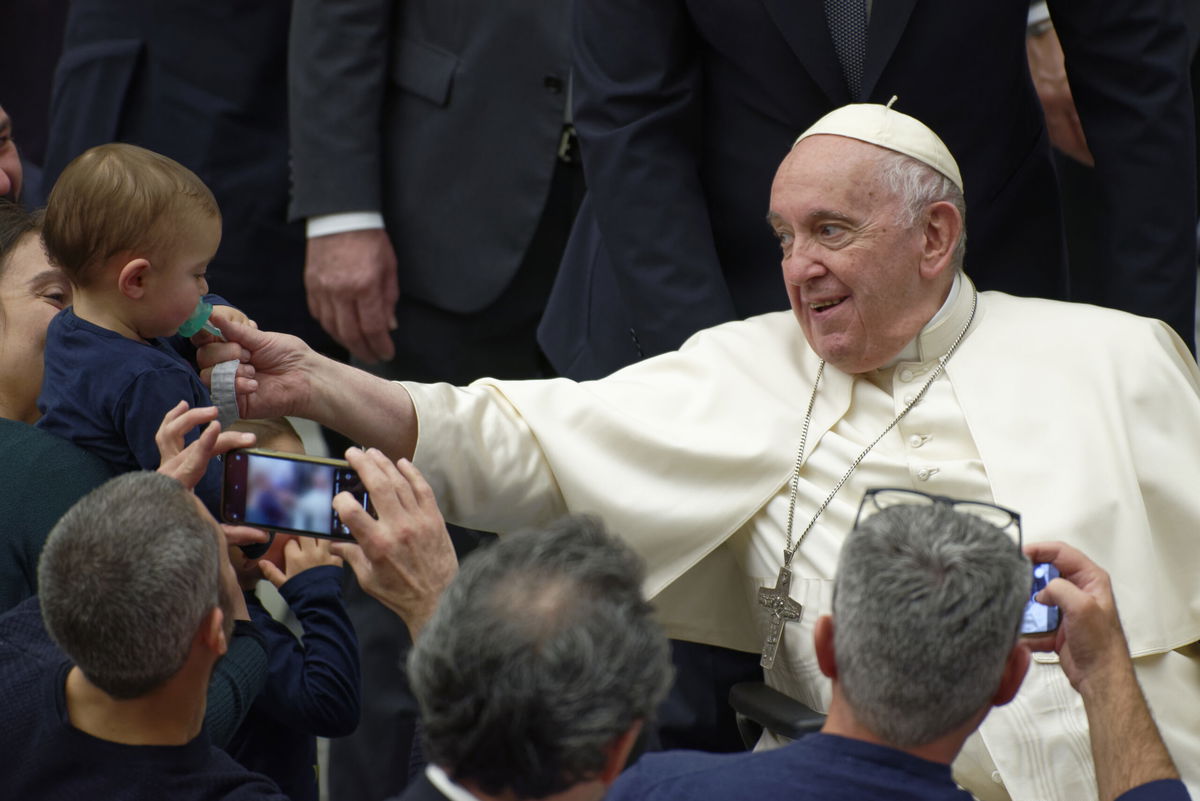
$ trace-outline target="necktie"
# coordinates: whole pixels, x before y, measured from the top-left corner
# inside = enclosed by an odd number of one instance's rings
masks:
[[[863,66],[865,58],[867,41],[867,13],[866,0],[823,0],[827,24],[853,102],[857,102],[861,99]]]

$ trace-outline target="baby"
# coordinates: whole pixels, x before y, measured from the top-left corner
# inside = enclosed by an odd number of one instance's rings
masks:
[[[221,216],[213,195],[195,174],[173,160],[129,144],[109,144],[90,149],[69,164],[51,191],[46,211],[43,235],[50,261],[62,267],[74,285],[74,304],[54,317],[47,334],[38,426],[97,454],[117,472],[156,468],[160,460],[154,436],[165,413],[184,399],[193,407],[211,405],[209,394],[192,363],[194,344],[175,334],[207,292],[206,269],[221,239]],[[215,514],[220,496],[220,462],[215,459],[195,491]],[[223,305],[219,312],[223,318],[246,321],[242,313]],[[192,338],[197,345],[212,338],[203,332]],[[220,298],[210,295],[207,302],[225,304]],[[199,434],[198,429],[186,437],[189,443]]]

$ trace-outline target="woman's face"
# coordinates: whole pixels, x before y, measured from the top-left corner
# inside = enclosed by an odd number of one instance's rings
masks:
[[[29,234],[11,251],[4,267],[0,272],[0,416],[34,423],[38,417],[36,402],[41,387],[43,372],[43,354],[47,329],[51,319],[71,302],[71,285],[61,270],[49,264],[38,234]]]

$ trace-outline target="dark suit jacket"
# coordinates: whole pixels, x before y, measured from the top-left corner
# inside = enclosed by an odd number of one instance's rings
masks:
[[[70,160],[92,146],[116,140],[136,144],[169,156],[195,172],[213,191],[223,214],[222,244],[209,269],[209,283],[267,329],[291,331],[311,339],[321,332],[308,315],[302,282],[303,228],[285,221],[288,189],[286,109],[286,50],[290,0],[73,0],[70,6],[63,52],[55,78],[45,180],[45,192]]]
[[[565,0],[418,0],[412,3],[389,0],[296,0],[292,32],[291,100],[294,185],[290,212],[293,218],[352,211],[382,211],[397,255],[400,290],[447,312],[466,314],[484,310],[508,286],[521,263],[545,205],[563,126],[570,78]]]
[[[828,110],[850,102],[819,0],[575,0],[575,113],[589,189],[540,330],[540,341],[558,370],[574,378],[597,377],[636,359],[675,348],[694,331],[736,317],[786,307],[776,245],[764,220],[774,171],[797,135]],[[897,109],[924,121],[940,135],[961,164],[968,207],[966,269],[980,287],[1057,298],[1067,297],[1059,207],[1043,117],[1028,72],[1025,45],[1027,0],[964,3],[959,0],[887,0],[873,4],[863,82],[863,99],[881,103],[898,94]],[[1185,69],[1186,41],[1179,0],[1051,0],[1051,8],[1068,60],[1075,98],[1102,179],[1108,212],[1100,250],[1106,262],[1095,267],[1122,275],[1131,310],[1169,320],[1189,342],[1195,282],[1193,123]]]

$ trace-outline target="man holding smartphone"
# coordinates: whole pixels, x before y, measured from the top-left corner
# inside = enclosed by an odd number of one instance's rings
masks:
[[[992,705],[1006,703],[1018,689],[1030,662],[1030,651],[1056,652],[1069,682],[1079,692],[1089,720],[1100,801],[1187,801],[1190,797],[1155,724],[1134,673],[1108,573],[1075,548],[1056,541],[1025,546],[1023,557],[1001,529],[937,503],[884,510],[852,534],[843,550],[837,582],[842,605],[818,627],[817,656],[835,683],[835,700],[822,736],[799,742],[832,749],[845,759],[847,749],[880,757],[889,768],[908,761],[924,782],[922,798],[970,798],[950,781],[949,762]],[[428,483],[406,459],[393,464],[380,451],[351,449],[345,455],[375,497],[384,499],[378,520],[367,514],[347,492],[334,499],[361,546],[336,544],[366,590],[400,616],[416,637],[456,572],[445,527]],[[939,643],[942,658],[971,662],[982,658],[958,642],[969,639],[976,650],[990,644],[994,656],[983,659],[982,672],[994,674],[995,688],[985,680],[980,710],[969,709],[965,724],[953,726],[919,746],[898,749],[861,721],[889,717],[887,709],[858,714],[839,687],[839,663],[855,652],[854,636],[838,640],[837,611],[846,612],[858,634],[877,638],[882,627],[902,641],[929,639],[930,648],[908,647],[908,654],[922,664],[933,660]],[[728,801],[762,798],[757,780],[770,773],[763,764],[788,758],[787,750],[734,755],[675,752],[646,756],[616,783],[607,797],[616,801],[704,798],[718,788]],[[1060,572],[1037,595],[1037,601],[1060,608],[1062,622],[1058,632],[1016,639],[1016,629],[1029,591],[1029,562],[1052,565]],[[958,627],[943,614],[895,614],[908,602],[906,591],[925,585],[949,611],[971,608]],[[869,776],[859,773],[825,789],[869,800]],[[810,772],[786,789],[791,798],[825,798]],[[879,798],[901,799],[902,785],[887,781]],[[922,704],[937,717],[942,701]],[[958,671],[951,695],[962,699]]]

